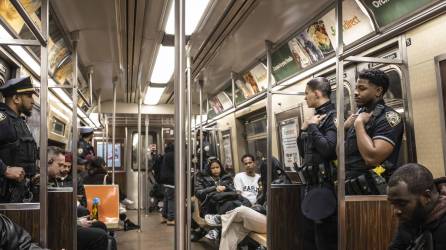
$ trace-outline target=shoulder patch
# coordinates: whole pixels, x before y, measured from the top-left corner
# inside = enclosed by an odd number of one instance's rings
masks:
[[[82,154],[83,153],[83,149],[82,148],[78,148],[78,154]]]
[[[6,115],[2,112],[0,112],[0,122],[4,121],[6,119]]]
[[[393,127],[397,126],[401,121],[401,117],[397,112],[393,111],[387,111],[385,117],[386,115],[386,119],[390,126]]]

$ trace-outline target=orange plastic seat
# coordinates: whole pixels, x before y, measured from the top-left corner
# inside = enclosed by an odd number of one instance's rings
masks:
[[[94,197],[98,197],[100,199],[99,210],[99,220],[107,225],[107,227],[111,229],[119,227],[119,185],[84,185],[87,202],[87,207],[89,211],[91,211]]]

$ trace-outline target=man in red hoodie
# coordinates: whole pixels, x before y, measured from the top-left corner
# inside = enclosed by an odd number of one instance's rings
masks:
[[[399,168],[390,178],[388,186],[388,200],[393,205],[394,211],[400,222],[399,227],[394,239],[390,245],[389,250],[417,249],[424,250],[442,250],[446,248],[446,180],[441,178],[434,180],[430,171],[425,167],[420,164],[410,163]]]

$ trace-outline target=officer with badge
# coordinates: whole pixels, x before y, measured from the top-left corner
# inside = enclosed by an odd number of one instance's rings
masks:
[[[337,205],[334,184],[335,177],[334,168],[332,161],[336,160],[337,129],[335,123],[335,118],[336,114],[335,105],[330,101],[331,89],[329,81],[321,76],[308,81],[305,92],[305,97],[308,107],[315,108],[315,114],[303,124],[298,139],[298,145],[299,151],[304,163],[300,169],[301,173],[305,178],[305,187],[301,208],[304,218],[302,227],[304,236],[303,249],[328,250],[337,250],[337,220],[336,211]]]
[[[4,85],[0,86],[0,91],[5,99],[5,103],[0,103],[0,199],[0,203],[13,203],[30,202],[33,196],[30,190],[30,178],[36,175],[37,145],[22,115],[30,117],[34,103],[33,94],[37,94],[32,84],[30,77],[18,78],[8,80]]]
[[[94,132],[93,128],[86,127],[82,127],[81,129],[80,127],[80,139],[78,143],[78,156],[82,158],[82,159],[89,160],[94,156],[95,156],[94,149],[91,143],[93,136],[93,132]]]
[[[350,195],[366,195],[385,194],[386,186],[386,180],[398,166],[396,166],[404,129],[401,116],[394,110],[385,104],[383,98],[389,86],[389,80],[387,75],[383,71],[376,69],[367,69],[360,72],[357,81],[354,94],[356,103],[358,107],[358,112],[350,116],[345,122],[346,136],[345,146],[346,160],[346,193]]]

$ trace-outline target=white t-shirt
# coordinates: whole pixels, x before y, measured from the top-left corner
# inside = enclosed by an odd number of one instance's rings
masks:
[[[236,190],[241,192],[241,195],[246,198],[252,203],[250,204],[255,204],[256,200],[257,200],[257,196],[259,189],[258,181],[260,177],[260,175],[256,173],[255,176],[250,176],[245,173],[247,172],[242,172],[237,174],[234,178],[234,185]]]

